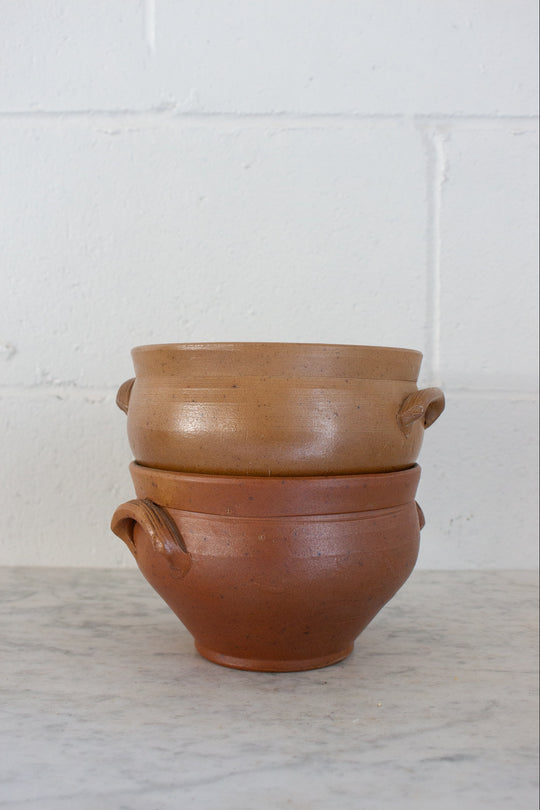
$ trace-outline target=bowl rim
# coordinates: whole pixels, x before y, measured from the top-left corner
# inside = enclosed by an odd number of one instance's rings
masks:
[[[383,346],[368,344],[352,344],[330,343],[304,342],[258,341],[212,341],[206,342],[164,343],[137,345],[131,349],[132,354],[145,351],[168,350],[209,350],[216,349],[231,350],[235,348],[253,347],[264,348],[270,347],[289,348],[307,348],[365,350],[388,351],[415,355],[423,357],[423,353],[417,349],[411,349],[403,347]]]
[[[366,379],[417,382],[423,355],[415,349],[346,344],[262,342],[217,342],[212,343],[173,343],[140,345],[133,348],[131,354],[137,377],[162,377],[184,379],[194,376],[217,377],[248,377],[297,379],[322,378]]]
[[[316,476],[243,476],[177,472],[144,466],[133,461],[129,468],[138,498],[151,500],[160,506],[190,512],[228,516],[254,516],[259,517],[317,515],[367,512],[401,506],[414,501],[421,473],[418,463],[394,472],[348,475]]]

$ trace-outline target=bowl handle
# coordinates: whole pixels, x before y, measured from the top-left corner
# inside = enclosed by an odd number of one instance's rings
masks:
[[[148,499],[136,499],[126,502],[117,508],[112,518],[111,527],[112,531],[125,542],[132,553],[136,558],[136,548],[134,540],[134,526],[138,523],[149,538],[155,552],[165,557],[173,575],[180,578],[186,574],[191,566],[191,557],[179,532],[174,522],[166,510]]]
[[[410,427],[416,420],[423,419],[423,427],[426,428],[433,424],[443,411],[445,407],[445,398],[441,389],[435,387],[431,387],[414,392],[405,398],[398,412],[397,419],[401,429],[407,436],[410,431]]]
[[[123,383],[118,390],[116,398],[116,404],[123,412],[127,414],[128,410],[130,394],[131,394],[132,387],[135,381],[135,378],[131,378]]]
[[[415,501],[418,517],[420,530],[422,530],[425,525],[425,517],[422,509],[419,504]]]

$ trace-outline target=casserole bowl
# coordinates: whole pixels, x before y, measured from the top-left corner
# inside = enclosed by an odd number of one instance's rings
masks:
[[[229,343],[225,344],[177,344],[136,347],[132,352],[136,376],[119,387],[116,404],[127,414],[128,437],[136,462],[146,466],[174,471],[224,475],[283,476],[343,475],[395,471],[411,466],[418,457],[425,430],[444,410],[444,394],[437,388],[416,389],[422,355],[418,351],[377,347],[312,344]]]

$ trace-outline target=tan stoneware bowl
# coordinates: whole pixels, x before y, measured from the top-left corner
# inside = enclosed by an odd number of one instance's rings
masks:
[[[396,473],[341,477],[275,478],[211,476],[166,472],[132,464],[131,471],[138,498],[121,505],[112,517],[112,531],[127,543],[145,577],[190,631],[200,654],[215,663],[240,669],[266,671],[306,670],[326,666],[348,657],[357,636],[407,579],[416,562],[423,516],[414,499],[420,475],[418,465]]]
[[[121,385],[116,402],[127,415],[128,438],[136,460],[143,465],[167,470],[213,474],[267,476],[337,475],[395,471],[413,465],[419,453],[425,428],[432,424],[444,409],[444,395],[437,387],[418,391],[416,384],[422,356],[418,351],[377,347],[336,345],[260,343],[142,345],[132,351],[136,377]]]

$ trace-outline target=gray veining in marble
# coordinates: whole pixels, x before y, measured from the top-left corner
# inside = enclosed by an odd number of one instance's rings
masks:
[[[0,808],[31,810],[167,810],[187,807],[197,810],[327,810],[378,810],[392,808],[417,810],[536,809],[538,798],[537,769],[537,621],[536,574],[523,572],[417,572],[357,640],[354,655],[336,666],[311,672],[280,674],[247,673],[218,667],[197,656],[190,636],[137,571],[21,568],[0,570],[1,606]]]

